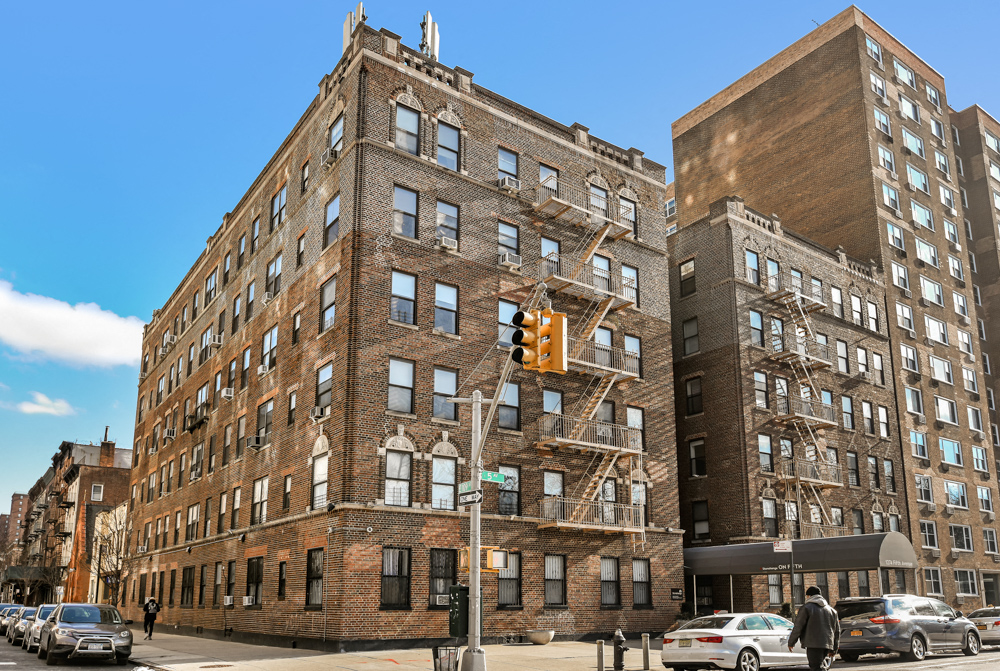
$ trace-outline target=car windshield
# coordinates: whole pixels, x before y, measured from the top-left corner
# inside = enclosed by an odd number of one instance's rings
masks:
[[[47,618],[51,613],[54,610],[55,606],[48,606],[42,608],[38,611],[37,618],[39,620],[43,620]]]
[[[724,627],[734,619],[730,616],[715,616],[713,617],[705,617],[699,618],[689,621],[680,627],[679,630],[692,629],[720,629]]]
[[[876,617],[885,615],[885,608],[884,603],[880,600],[872,600],[874,601],[854,602],[842,602],[837,604],[835,608],[841,620],[848,619],[858,619]]]
[[[968,617],[973,618],[991,618],[1000,617],[1000,608],[987,608],[981,609],[972,612]]]
[[[27,609],[23,614],[23,619],[27,619],[31,617],[36,611],[38,609],[32,608],[31,609]]]
[[[62,613],[61,621],[65,623],[121,624],[122,620],[117,610],[85,605],[65,607]]]

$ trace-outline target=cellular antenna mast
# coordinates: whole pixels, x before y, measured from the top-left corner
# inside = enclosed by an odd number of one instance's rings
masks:
[[[438,24],[432,20],[431,12],[427,11],[421,24],[422,31],[422,39],[420,44],[420,48],[423,54],[435,61],[439,61],[439,37]]]

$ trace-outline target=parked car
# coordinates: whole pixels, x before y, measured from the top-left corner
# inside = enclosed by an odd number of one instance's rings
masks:
[[[734,613],[700,617],[689,621],[677,629],[664,634],[661,660],[664,666],[679,671],[689,671],[697,669],[736,669],[747,671],[793,665],[807,665],[806,651],[800,644],[790,653],[787,644],[793,622],[772,613]],[[828,669],[833,659],[827,658],[823,667]]]
[[[47,665],[56,665],[60,660],[84,658],[113,660],[122,665],[126,663],[131,653],[133,642],[132,634],[127,625],[133,621],[123,619],[117,608],[107,605],[69,603],[58,605],[44,622],[40,630],[37,655],[39,659],[45,658]]]
[[[911,661],[922,661],[927,653],[950,650],[963,652],[967,655],[978,655],[981,645],[980,633],[975,624],[945,603],[935,599],[905,594],[890,594],[879,597],[859,597],[843,599],[836,604],[841,626],[840,657],[847,662],[856,661],[862,654],[898,652]]]
[[[5,635],[8,619],[22,606],[14,605],[8,605],[0,609],[0,635]]]
[[[974,611],[968,615],[968,619],[976,625],[982,644],[987,645],[1000,645],[1000,608],[996,607],[990,607]]]
[[[43,604],[37,608],[36,612],[31,616],[24,619],[26,623],[22,643],[22,648],[30,653],[37,647],[39,633],[41,626],[55,608],[57,604]]]
[[[26,618],[31,617],[36,611],[36,607],[20,608],[16,619],[8,625],[7,636],[8,642],[12,645],[18,645],[23,637],[26,623]]]

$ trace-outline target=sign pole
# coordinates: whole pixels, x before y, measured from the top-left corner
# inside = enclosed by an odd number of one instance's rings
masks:
[[[476,502],[470,506],[470,540],[469,563],[470,584],[469,593],[469,627],[468,646],[466,652],[462,657],[462,671],[486,671],[485,651],[481,649],[480,633],[481,629],[480,579],[481,529],[481,502]],[[471,471],[471,487],[473,491],[481,489],[482,464],[480,447],[482,427],[481,418],[482,394],[478,389],[472,392],[472,443],[473,449]]]

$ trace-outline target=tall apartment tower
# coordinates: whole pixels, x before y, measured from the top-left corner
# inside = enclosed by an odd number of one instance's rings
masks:
[[[964,220],[969,218],[960,197],[952,112],[947,105],[943,76],[853,5],[675,122],[673,128],[678,223],[682,227],[702,217],[714,200],[736,193],[762,213],[778,212],[789,228],[820,244],[872,263],[886,276],[886,310],[903,455],[910,536],[922,565],[919,591],[944,597],[952,604],[998,602],[994,508],[997,498],[996,470],[987,434],[983,342],[976,328],[978,316],[972,286],[981,282],[969,247],[975,242]]]
[[[25,518],[29,504],[29,498],[27,494],[21,493],[14,493],[11,497],[10,511],[7,530],[7,537],[0,540],[5,545],[17,543],[22,531],[22,526],[25,522]]]
[[[568,375],[542,375],[516,368],[493,421],[484,454],[484,468],[505,475],[503,484],[484,484],[483,544],[511,551],[508,568],[483,577],[486,638],[521,635],[526,628],[548,627],[565,637],[612,630],[647,631],[668,625],[678,605],[670,591],[682,588],[682,538],[678,521],[667,276],[664,166],[592,136],[583,125],[564,126],[474,83],[472,74],[402,45],[398,35],[358,23],[344,54],[296,125],[144,331],[130,508],[140,571],[126,587],[126,609],[134,619],[150,594],[165,604],[160,618],[184,631],[235,629],[234,638],[259,641],[289,639],[338,649],[448,637],[448,589],[469,579],[458,563],[468,538],[468,510],[458,505],[459,486],[470,476],[471,410],[447,400],[480,389],[491,399],[510,346],[512,317],[545,281],[542,305],[569,314]]]

